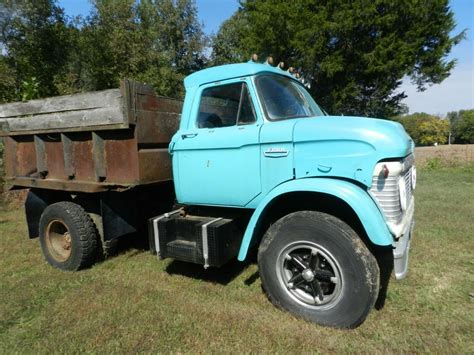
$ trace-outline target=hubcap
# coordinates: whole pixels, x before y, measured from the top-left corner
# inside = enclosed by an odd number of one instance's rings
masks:
[[[313,280],[315,276],[314,272],[311,269],[307,268],[308,269],[304,269],[301,274],[302,274],[302,276],[305,281],[309,282],[313,281]]]
[[[64,262],[70,257],[71,253],[72,241],[70,233],[65,223],[59,220],[52,220],[47,226],[45,234],[45,239],[47,247],[52,257],[54,257],[57,261]]]
[[[338,262],[332,254],[324,248],[311,242],[297,242],[289,245],[282,250],[279,255],[277,261],[277,275],[280,283],[293,300],[309,308],[325,309],[333,307],[338,301],[342,293],[343,283],[342,276]]]

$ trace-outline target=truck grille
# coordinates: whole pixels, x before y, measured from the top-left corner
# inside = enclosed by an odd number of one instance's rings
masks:
[[[384,213],[387,220],[396,223],[400,222],[403,216],[403,212],[401,208],[400,199],[400,194],[398,188],[398,182],[399,176],[390,176],[386,178],[382,176],[373,176],[372,185],[369,191],[374,196]],[[413,193],[412,184],[412,170],[411,168],[412,161],[410,161],[411,164],[404,164],[405,170],[402,174],[402,177],[405,183],[407,204],[408,205]]]

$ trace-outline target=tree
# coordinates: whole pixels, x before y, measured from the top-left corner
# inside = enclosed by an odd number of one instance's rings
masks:
[[[314,1],[296,0],[289,2],[273,0],[242,0],[240,10],[222,26],[216,38],[214,49],[214,62],[225,62],[230,58],[249,57],[252,52],[273,56],[276,62],[283,61],[303,69],[305,75],[311,82],[311,93],[326,110],[332,113],[389,117],[400,112],[405,94],[396,91],[406,75],[423,91],[427,85],[443,82],[456,63],[445,58],[454,46],[464,37],[464,31],[452,37],[450,33],[455,25],[453,14],[448,5],[448,0],[417,1],[359,0],[350,1],[340,0],[328,0]],[[221,38],[231,37],[232,48],[222,51]],[[241,30],[242,21],[246,27]]]
[[[15,91],[23,95],[22,89],[28,91],[27,96],[33,93],[33,89],[37,87],[35,95],[42,97],[58,94],[53,78],[60,72],[67,62],[69,52],[67,23],[62,9],[58,6],[54,0],[6,0],[0,7],[0,47],[4,55],[2,59],[2,65],[5,69],[5,73],[15,76]],[[10,93],[7,98],[12,98]]]
[[[426,113],[413,113],[415,114],[396,117],[394,119],[402,124],[407,132],[414,141],[416,145],[424,145],[443,144],[447,143],[450,126],[449,121],[441,119],[439,117],[430,115]]]
[[[6,61],[5,57],[0,56],[0,104],[6,102],[12,101],[17,97],[16,90],[16,74],[14,70],[10,67]]]
[[[474,109],[469,110],[462,110],[455,112],[449,112],[448,117],[450,121],[451,130],[453,138],[454,143],[463,144],[465,143],[470,144],[474,143]]]
[[[154,86],[157,92],[162,95],[179,96],[183,94],[182,79],[191,72],[203,68],[204,62],[203,49],[205,45],[205,38],[197,19],[197,11],[193,1],[187,0],[162,0],[158,1],[144,0],[138,2],[134,0],[94,0],[92,14],[83,22],[78,41],[79,55],[77,59],[79,64],[75,66],[79,71],[80,85],[89,90],[96,90],[117,87],[121,78],[128,78],[144,81]]]
[[[244,32],[248,29],[247,18],[242,14],[242,10],[238,10],[232,17],[222,23],[218,32],[212,39],[212,48],[211,59],[212,65],[218,65],[242,62],[249,59],[250,55],[244,47],[240,39],[244,37]]]

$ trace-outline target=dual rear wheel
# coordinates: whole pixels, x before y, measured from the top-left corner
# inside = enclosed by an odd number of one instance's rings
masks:
[[[96,261],[98,249],[100,243],[96,227],[90,215],[79,205],[75,203],[67,201],[50,204],[44,211],[40,219],[39,228],[39,234],[42,251],[48,263],[57,268],[64,270],[78,270],[90,266]]]

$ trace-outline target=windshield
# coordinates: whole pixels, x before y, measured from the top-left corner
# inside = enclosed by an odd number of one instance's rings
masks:
[[[261,75],[256,78],[256,85],[268,119],[271,120],[278,120],[325,115],[302,85],[289,78],[282,76],[269,74]]]

